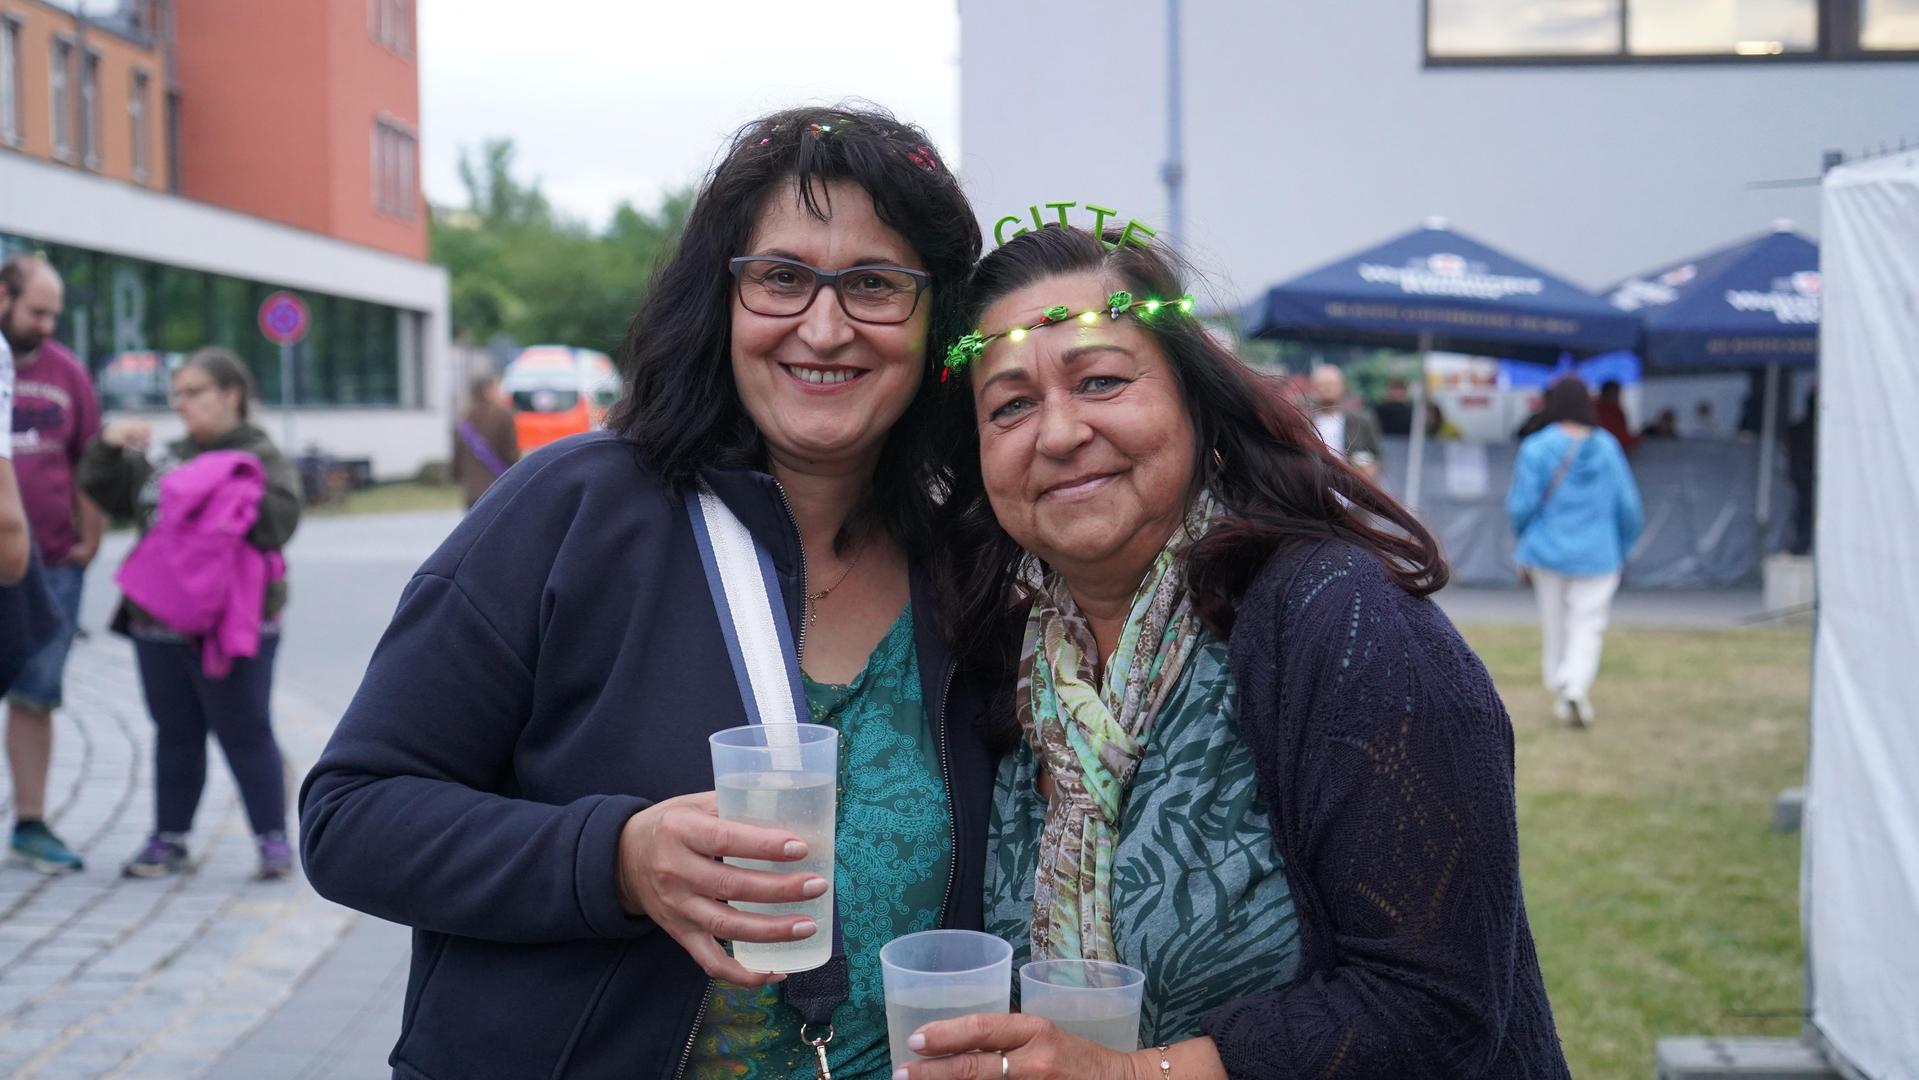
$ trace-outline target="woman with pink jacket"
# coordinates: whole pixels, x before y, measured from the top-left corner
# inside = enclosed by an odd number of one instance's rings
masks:
[[[171,375],[170,402],[185,425],[185,437],[166,446],[154,461],[146,455],[152,429],[137,419],[109,424],[87,448],[78,476],[83,490],[110,515],[134,519],[142,537],[117,577],[125,593],[112,626],[133,639],[148,708],[155,722],[156,828],[139,852],[123,868],[128,877],[165,877],[192,868],[186,842],[205,782],[207,732],[217,737],[237,782],[258,847],[260,879],[282,878],[291,872],[283,767],[270,719],[271,680],[287,586],[280,552],[298,524],[301,508],[297,474],[264,432],[247,421],[253,381],[237,355],[212,346],[191,354]]]

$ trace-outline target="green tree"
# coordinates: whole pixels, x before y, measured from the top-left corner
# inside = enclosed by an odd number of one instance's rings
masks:
[[[600,231],[553,209],[537,182],[516,176],[516,149],[510,139],[494,139],[461,156],[460,175],[467,194],[464,208],[436,208],[430,225],[431,258],[448,269],[451,279],[451,316],[455,334],[469,341],[485,341],[503,333],[522,342],[563,344],[613,351],[622,338],[655,266],[677,243],[695,194],[690,186],[667,194],[657,211],[648,214],[623,201]]]

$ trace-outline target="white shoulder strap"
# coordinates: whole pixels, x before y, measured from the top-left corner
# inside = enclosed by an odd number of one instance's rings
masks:
[[[710,488],[703,484],[686,494],[689,512],[741,694],[750,722],[771,725],[797,723],[806,710],[794,638],[771,559],[742,522]]]

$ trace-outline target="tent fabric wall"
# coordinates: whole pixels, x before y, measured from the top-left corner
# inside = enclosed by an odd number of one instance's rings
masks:
[[[1788,483],[1782,455],[1773,455],[1775,510],[1762,542],[1756,541],[1758,446],[1753,440],[1648,440],[1631,456],[1630,463],[1645,506],[1647,528],[1631,552],[1625,574],[1625,587],[1643,589],[1706,589],[1745,586],[1759,579],[1761,552],[1782,551],[1787,544],[1794,493]],[[1516,443],[1480,444],[1437,442],[1425,458],[1419,516],[1439,539],[1456,584],[1471,587],[1515,587],[1514,537],[1504,508],[1518,447]],[[1408,458],[1406,438],[1384,439],[1385,486],[1395,494],[1406,491]]]
[[[1812,1022],[1829,1048],[1860,1074],[1878,1078],[1919,1077],[1919,718],[1919,671],[1912,654],[1919,637],[1919,560],[1914,559],[1919,514],[1919,286],[1919,151],[1844,166],[1829,173],[1823,189],[1822,267],[1826,302],[1821,341],[1820,489],[1816,565],[1820,603],[1814,653],[1811,757],[1805,820],[1802,884]]]

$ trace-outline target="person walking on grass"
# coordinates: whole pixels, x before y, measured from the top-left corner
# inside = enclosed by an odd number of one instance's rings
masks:
[[[1621,581],[1623,566],[1644,525],[1641,500],[1624,452],[1615,437],[1596,425],[1593,397],[1578,377],[1567,377],[1549,388],[1540,414],[1544,425],[1521,444],[1506,508],[1519,542],[1515,554],[1523,580],[1532,584],[1539,606],[1543,645],[1542,679],[1555,698],[1554,716],[1579,726],[1591,725],[1595,716],[1589,693],[1597,675],[1611,602]]]

